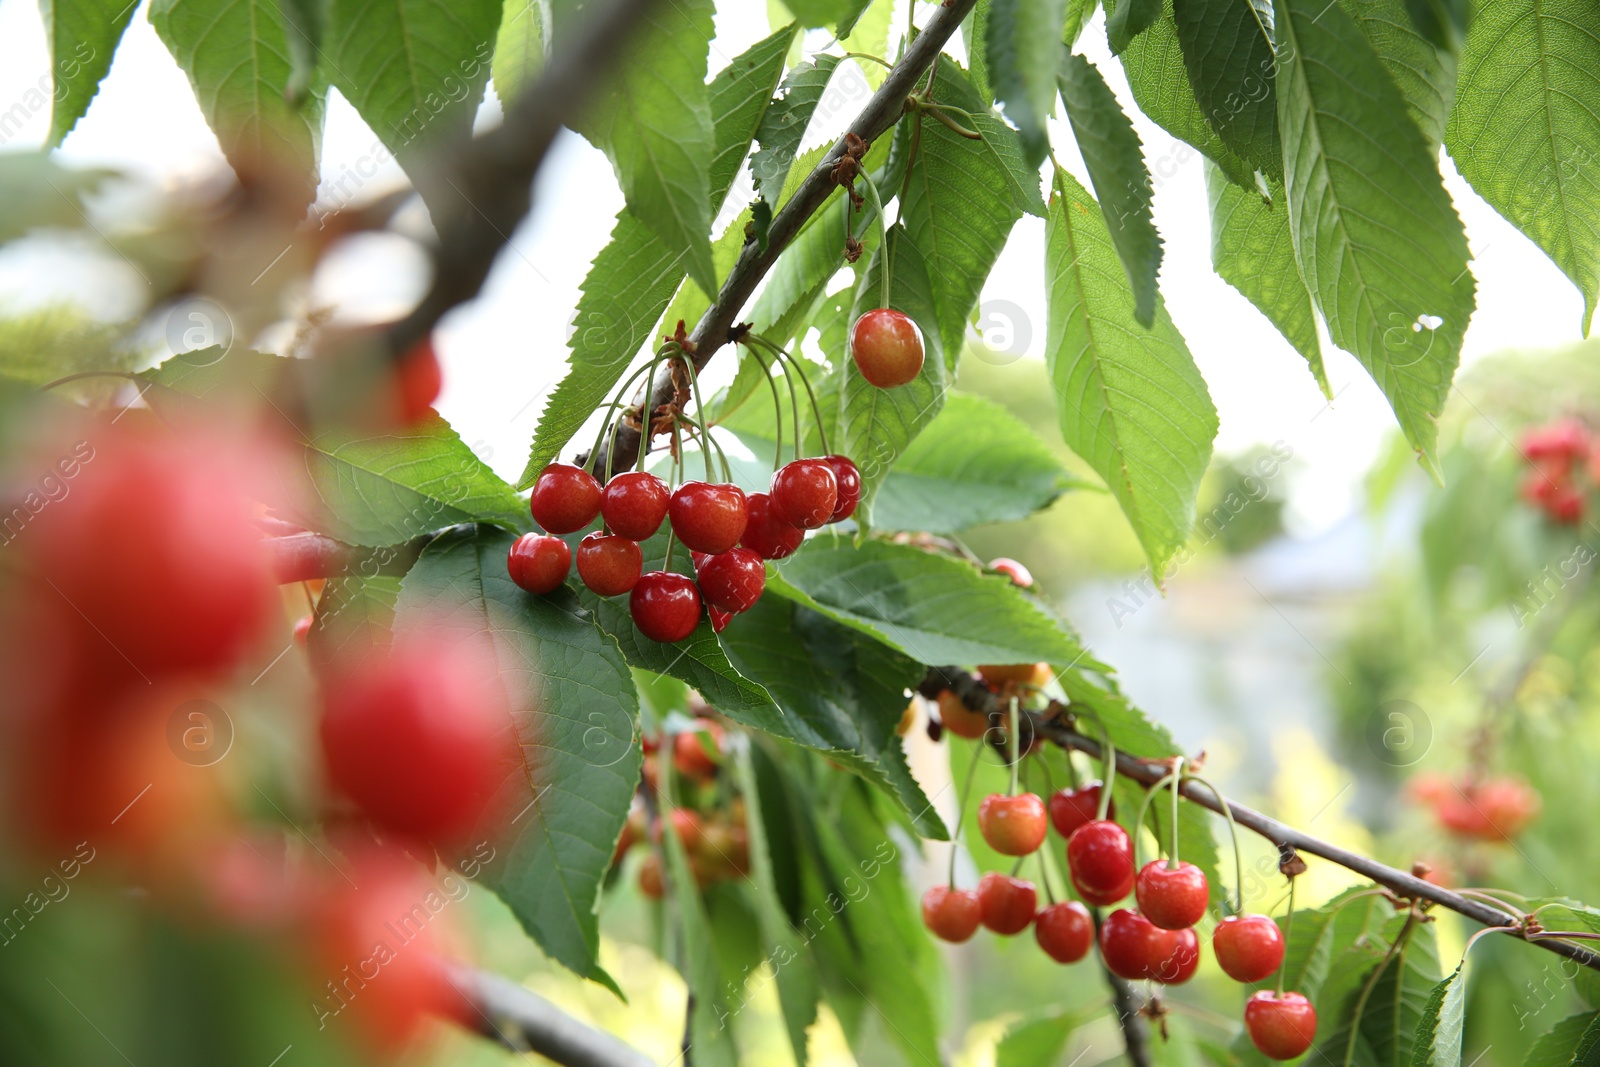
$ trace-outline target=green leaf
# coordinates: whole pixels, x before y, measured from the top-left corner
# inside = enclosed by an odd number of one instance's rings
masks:
[[[869,539],[858,546],[842,536],[826,532],[813,536],[768,579],[767,589],[870,635],[919,662],[929,664],[1072,662],[1082,652],[1076,641],[1043,610],[1005,578],[982,574],[967,562],[907,546]]]
[[[1058,169],[1046,239],[1048,311],[1046,358],[1056,396],[1061,429],[1068,445],[1100,473],[1132,524],[1159,583],[1168,560],[1186,542],[1195,511],[1199,483],[1208,465],[1219,421],[1207,390],[1183,340],[1158,298],[1153,329],[1146,330],[1133,318],[1133,300],[1100,211],[1084,189],[1067,173]]]
[[[767,110],[756,135],[760,148],[750,161],[755,186],[761,198],[775,211],[795,157],[813,114],[843,56],[825,54],[793,68],[784,79],[780,96]]]
[[[1600,1056],[1595,1055],[1595,1034],[1600,1031],[1600,1013],[1586,1012],[1569,1016],[1559,1021],[1536,1041],[1525,1057],[1524,1067],[1591,1067],[1600,1062]],[[1581,1051],[1587,1051],[1583,1060],[1577,1058]]]
[[[1134,38],[1146,31],[1160,19],[1162,12],[1162,0],[1117,0],[1116,4],[1107,3],[1107,39],[1113,54],[1120,54],[1127,48]]]
[[[839,39],[851,50],[881,56],[887,52],[890,25],[894,12],[892,0],[865,0],[854,20],[842,20],[836,29]],[[861,61],[861,69],[870,87],[875,91],[880,87],[887,74],[886,69],[870,61]]]
[[[292,72],[284,21],[274,0],[202,0],[198,2],[152,0],[148,17],[165,45],[188,77],[206,120],[234,171],[248,178],[268,177],[294,191],[296,206],[308,205],[315,196],[324,107],[322,86],[314,86],[298,107],[287,102]]]
[[[1013,150],[1021,159],[1015,132],[1001,124],[979,130],[984,136],[977,142],[962,136],[930,118],[923,118],[919,161],[912,169],[900,210],[900,219],[912,243],[922,252],[938,314],[940,347],[953,360],[963,348],[968,318],[986,279],[1022,210],[1017,201],[1014,172],[1001,161]],[[946,56],[939,65],[938,102],[963,109],[977,117],[988,109],[958,65]]]
[[[1066,0],[990,0],[985,36],[986,64],[997,103],[1002,103],[1007,117],[1022,131],[1024,138],[1043,139],[1056,90],[1055,75],[1061,60],[1060,42],[1066,19]]]
[[[1583,293],[1585,305],[1581,326],[1587,337],[1600,296],[1600,115],[1592,102],[1600,95],[1600,8],[1586,0],[1498,0],[1473,4],[1473,19],[1462,50],[1457,97],[1444,140],[1457,167],[1476,192],[1540,247]]]
[[[972,395],[949,393],[943,411],[901,453],[881,485],[874,505],[873,524],[881,529],[950,534],[977,525],[1022,519],[1050,505],[1067,489],[1083,486],[1026,424],[993,401]]]
[[[1421,1027],[1432,992],[1441,979],[1433,924],[1425,924],[1414,928],[1398,956],[1382,973],[1374,986],[1361,1019],[1361,1037],[1372,1051],[1375,1062],[1386,1067],[1410,1067],[1413,1061],[1415,1038]]]
[[[1279,129],[1283,138],[1288,210],[1297,259],[1308,288],[1315,296],[1333,342],[1357,356],[1389,399],[1405,435],[1432,470],[1438,417],[1447,396],[1475,299],[1465,235],[1424,138],[1406,114],[1405,103],[1375,52],[1343,9],[1313,0],[1277,0],[1276,28],[1283,53],[1278,80]]]
[[[1407,112],[1427,139],[1431,152],[1435,154],[1442,140],[1456,91],[1457,75],[1457,57],[1453,51],[1436,47],[1414,28],[1406,12],[1407,0],[1341,0],[1347,12],[1362,31],[1406,100]]]
[[[644,15],[625,56],[616,63],[612,78],[575,128],[609,156],[631,211],[682,261],[690,277],[710,296],[718,287],[708,237],[712,214],[708,165],[716,149],[714,120],[705,79],[715,0],[682,0]],[[560,48],[562,23],[558,18],[555,42]]]
[[[1404,928],[1404,916],[1389,916],[1376,931],[1369,926],[1340,952],[1337,942],[1327,977],[1317,998],[1318,1034],[1311,1056],[1368,1067],[1403,1067],[1412,1061],[1412,1043],[1429,997],[1440,979],[1432,924],[1423,924],[1412,929],[1401,948],[1389,957],[1389,949]]]
[[[995,1048],[995,1067],[1055,1067],[1063,1057],[1067,1041],[1083,1020],[1077,1012],[1059,1011],[1019,1021],[1008,1029]]]
[[[1099,5],[1099,0],[1067,0],[1065,23],[1061,40],[1069,50],[1075,45],[1084,28],[1092,18],[1096,9]]]
[[[751,724],[819,752],[885,791],[904,809],[921,835],[942,840],[949,837],[941,819],[911,775],[896,728],[908,702],[904,692],[921,680],[926,668],[874,639],[771,592],[722,632],[722,644],[740,673],[764,686],[784,711],[781,722]]]
[[[1282,153],[1278,134],[1274,82],[1276,68],[1270,31],[1271,8],[1264,0],[1173,0],[1174,21],[1187,72],[1200,110],[1218,136],[1232,152],[1272,178],[1282,177]]]
[[[1072,54],[1063,63],[1059,83],[1062,98],[1089,175],[1100,198],[1100,206],[1111,241],[1125,269],[1134,297],[1134,316],[1137,322],[1148,329],[1154,321],[1162,243],[1152,219],[1153,190],[1149,173],[1145,168],[1140,139],[1098,70],[1084,56]]]
[[[313,626],[307,636],[307,650],[313,662],[320,668],[335,662],[347,663],[387,649],[390,644],[396,605],[401,589],[401,579],[395,576],[357,576],[329,578],[318,598]]]
[[[571,370],[553,391],[537,425],[527,465],[517,485],[522,489],[531,486],[545,466],[556,457],[620,381],[635,356],[650,337],[685,275],[681,259],[629,210],[620,213],[610,241],[596,257],[583,283],[568,360]],[[711,202],[719,204],[726,197],[783,70],[784,56],[796,30],[790,25],[764,39],[739,56],[713,80],[709,93],[715,117],[717,151],[710,166]]]
[[[490,61],[502,12],[501,0],[327,0],[322,60],[330,79],[387,148],[393,152],[437,216],[441,203],[455,206],[463,194],[441,181],[429,165],[436,162],[430,148],[467,135],[490,73]]]
[[[1464,960],[1450,975],[1434,987],[1422,1012],[1413,1043],[1412,1067],[1460,1067],[1462,1060],[1462,1035],[1465,1019],[1465,995],[1467,983],[1462,972]]]
[[[1231,180],[1247,188],[1253,187],[1252,167],[1236,155],[1216,133],[1202,111],[1190,82],[1170,0],[1166,0],[1163,16],[1133,42],[1120,58],[1136,103],[1144,114],[1168,133],[1198,150],[1218,164]],[[1110,11],[1119,0],[1107,0],[1106,6]],[[1176,160],[1181,163],[1184,157],[1180,154]]]
[[[1212,262],[1217,273],[1259,309],[1305,359],[1323,394],[1331,400],[1333,394],[1326,375],[1316,324],[1315,306],[1300,275],[1281,186],[1273,185],[1273,201],[1267,202],[1259,192],[1249,191],[1227,180],[1218,167],[1207,161],[1206,172],[1211,214]]]
[[[1437,47],[1458,52],[1470,20],[1470,0],[1405,0],[1405,7],[1413,25],[1424,38]]]
[[[526,930],[547,954],[579,975],[609,981],[596,963],[599,939],[595,910],[599,889],[639,780],[641,757],[636,739],[637,699],[632,677],[616,645],[598,630],[569,593],[531,597],[509,580],[505,562],[513,536],[488,527],[451,530],[430,544],[404,580],[397,610],[398,627],[422,626],[463,639],[490,641],[513,709],[513,725],[524,761],[496,791],[496,808],[511,814],[490,840],[497,854],[481,879],[508,904]]]
[[[545,60],[545,10],[543,0],[504,0],[491,66],[491,74],[496,93],[503,106],[508,106],[525,87],[542,71]]]
[[[51,127],[45,147],[57,148],[88,109],[111,65],[114,54],[138,4],[126,0],[39,0],[54,81]]]
[[[830,25],[835,25],[845,20],[853,20],[860,16],[861,0],[783,0],[785,7],[807,28],[818,28]]]
[[[84,199],[119,172],[108,169],[79,169],[62,166],[50,152],[0,152],[0,244],[9,242],[35,229],[54,228],[73,229],[88,225]]]

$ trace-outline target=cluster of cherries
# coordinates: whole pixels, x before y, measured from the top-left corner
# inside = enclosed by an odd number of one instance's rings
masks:
[[[673,489],[651,472],[633,471],[615,475],[603,486],[585,469],[561,462],[548,465],[535,483],[530,503],[533,518],[547,533],[524,535],[513,544],[508,557],[509,576],[523,589],[543,595],[565,583],[572,564],[573,551],[559,535],[577,532],[602,516],[605,528],[585,535],[576,551],[578,576],[593,593],[606,597],[630,594],[630,613],[639,630],[654,641],[673,642],[687,638],[698,625],[704,605],[717,632],[758,601],[764,590],[766,561],[785,558],[798,549],[807,531],[852,516],[860,499],[861,477],[854,462],[842,455],[792,460],[774,473],[768,493],[746,494],[734,484],[688,481]],[[667,520],[676,539],[692,552],[697,580],[666,569],[644,573],[640,542],[652,538]]]
[[[1201,945],[1194,926],[1204,918],[1209,904],[1209,883],[1201,869],[1188,862],[1153,860],[1137,870],[1131,836],[1117,821],[1108,789],[1099,782],[1057,791],[1046,804],[1036,793],[990,794],[978,805],[978,825],[985,842],[999,854],[1021,858],[1041,848],[1052,825],[1065,840],[1069,877],[1080,901],[1053,902],[1039,910],[1036,888],[1031,881],[993,871],[983,874],[975,891],[944,884],[929,889],[921,901],[924,924],[940,939],[966,942],[980,925],[1000,935],[1016,935],[1032,924],[1040,949],[1062,964],[1083,959],[1095,938],[1095,922],[1086,906],[1113,906],[1133,893],[1138,907],[1114,909],[1099,925],[1098,944],[1105,966],[1120,978],[1172,985],[1187,982],[1197,970]],[[1258,983],[1280,969],[1286,948],[1279,924],[1264,914],[1237,914],[1219,920],[1211,938],[1222,971],[1241,983]],[[1254,1044],[1265,1056],[1291,1060],[1309,1049],[1316,1032],[1315,1007],[1300,993],[1262,990],[1252,995],[1245,1008],[1245,1024]],[[948,690],[938,698],[943,726],[959,736],[981,736],[988,728],[987,717],[973,712]],[[985,683],[1002,691],[1048,678],[1047,664],[978,668]]]
[[[1408,794],[1431,810],[1439,824],[1449,832],[1463,838],[1487,841],[1509,841],[1516,837],[1540,812],[1542,804],[1539,792],[1525,782],[1510,777],[1494,777],[1456,781],[1442,774],[1425,772],[1414,776],[1407,785]]]
[[[1520,450],[1532,468],[1524,476],[1520,489],[1522,499],[1542,509],[1550,521],[1570,525],[1578,524],[1585,510],[1584,480],[1591,484],[1600,484],[1600,445],[1582,422],[1574,418],[1566,418],[1525,431]]]

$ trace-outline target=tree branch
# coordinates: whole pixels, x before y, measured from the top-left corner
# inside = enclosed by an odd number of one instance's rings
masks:
[[[315,579],[349,576],[376,577],[382,575],[403,575],[409,570],[433,534],[397,545],[374,548],[352,547],[320,533],[301,531],[263,538],[276,580],[280,585]]]
[[[906,101],[921,76],[934,63],[945,43],[976,4],[976,0],[946,0],[910,45],[848,129],[772,219],[765,251],[755,241],[747,242],[711,307],[705,312],[689,336],[695,347],[694,364],[699,371],[728,340],[729,330],[763,278],[810,217],[820,209],[837,187],[829,174],[845,149],[847,136],[854,135],[869,143],[889,130],[905,111]],[[611,452],[610,469],[627,470],[636,461],[641,442],[639,430],[618,423],[605,444],[583,462],[595,473],[607,469],[607,452]],[[674,388],[669,368],[640,390],[632,402],[643,410],[652,411],[672,398]]]
[[[1528,936],[1518,927],[1519,915],[1461,894],[1310,835],[1234,801],[1226,801],[1236,823],[1267,839],[1281,851],[1285,847],[1320,857],[1366,877],[1404,897],[1429,901],[1489,927],[1504,928],[1508,934],[1600,971],[1600,955],[1571,942]],[[953,692],[971,709],[991,715],[992,724],[1001,724],[1001,702],[977,677],[957,667],[932,667],[918,691],[933,698],[944,688]],[[1053,700],[1043,713],[1025,712],[1025,721],[1033,733],[1064,748],[1075,749],[1095,758],[1103,758],[1100,742],[1077,731],[1071,706]],[[1118,751],[1116,773],[1149,787],[1170,772],[1166,760],[1149,761]],[[1186,781],[1180,791],[1186,799],[1221,815],[1224,808],[1208,789]],[[1026,734],[1018,740],[1025,745],[1031,739]]]
[[[1101,971],[1113,995],[1113,1005],[1123,1034],[1127,1058],[1132,1067],[1151,1067],[1152,1061],[1149,1044],[1149,1028],[1131,983],[1115,975],[1102,964]],[[1097,931],[1099,920],[1099,908],[1095,911]]]
[[[488,972],[457,966],[450,969],[449,978],[456,988],[478,1012],[478,1032],[514,1051],[535,1053],[565,1067],[653,1067],[654,1060],[610,1034],[588,1026],[558,1009],[553,1004],[517,983]]]

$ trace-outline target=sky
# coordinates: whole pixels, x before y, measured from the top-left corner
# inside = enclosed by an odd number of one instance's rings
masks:
[[[1166,244],[1161,287],[1171,316],[1186,339],[1221,413],[1217,452],[1236,453],[1256,443],[1284,442],[1298,461],[1290,507],[1291,529],[1310,534],[1329,527],[1358,505],[1360,479],[1396,424],[1384,398],[1354,358],[1324,343],[1334,403],[1322,397],[1302,359],[1246,300],[1212,272],[1203,158],[1138,114],[1097,14],[1077,46],[1101,70],[1134,119],[1156,187],[1155,218]],[[563,374],[566,339],[588,262],[604,244],[623,199],[607,160],[578,136],[566,132],[557,142],[536,182],[534,212],[514,234],[479,299],[449,315],[437,337],[447,377],[439,409],[498,472],[511,479],[519,475],[544,398]],[[160,181],[206,173],[221,164],[221,154],[180,71],[152,29],[143,6],[134,17],[99,96],[59,152],[66,163],[115,166]],[[1444,157],[1445,182],[1467,227],[1479,306],[1466,335],[1462,366],[1497,351],[1558,346],[1580,339],[1581,297],[1551,261],[1473,192]],[[343,317],[376,321],[402,313],[424,288],[427,257],[414,243],[391,235],[350,241],[324,261],[313,283],[314,300],[339,306]],[[139,281],[108,256],[92,263],[36,241],[0,253],[0,308],[68,299],[108,317],[136,307]],[[1022,358],[1042,359],[1045,319],[1044,221],[1024,216],[983,290],[980,322]],[[330,89],[322,157],[323,197],[339,182],[358,199],[387,192],[405,180],[396,163],[386,163],[369,180],[352,182],[351,172],[378,147],[378,139],[337,91]],[[48,80],[50,64],[37,6],[0,2],[0,113]],[[712,72],[770,30],[764,3],[722,0],[711,50]],[[859,71],[848,61],[834,77],[831,113],[812,125],[807,146],[838,136],[870,91]],[[49,130],[47,105],[0,145],[0,152],[37,149]],[[1063,163],[1089,185],[1065,128],[1052,137]],[[478,115],[479,128],[498,122],[499,106],[491,89]],[[732,368],[714,360],[706,381],[714,387]],[[826,34],[812,33],[807,49],[826,46]],[[934,8],[920,3],[919,21]]]

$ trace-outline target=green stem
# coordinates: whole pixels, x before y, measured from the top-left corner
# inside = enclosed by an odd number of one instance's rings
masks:
[[[886,60],[874,54],[859,52],[848,51],[844,53],[844,57],[869,60],[883,66],[888,69],[893,69],[893,64]]]
[[[671,349],[679,347],[675,344],[671,343],[662,346],[651,362],[646,382],[646,394],[645,407],[641,414],[641,439],[636,469],[641,472],[645,470],[645,462],[651,447],[653,410],[651,403],[654,393],[654,381],[656,369]]]
[[[1176,771],[1162,777],[1147,790],[1141,801],[1133,827],[1133,841],[1135,866],[1136,870],[1142,866],[1139,861],[1139,846],[1141,838],[1141,832],[1144,828],[1146,816],[1153,799],[1165,785],[1174,780]],[[1159,833],[1151,831],[1155,838],[1159,848]],[[1103,786],[1103,794],[1109,792],[1108,788]]]
[[[701,431],[701,449],[703,456],[707,482],[711,484],[714,480],[711,456],[711,449],[708,443],[710,436],[709,428],[704,425],[705,409],[698,383],[698,375],[694,367],[693,359],[684,353],[683,363],[690,378],[692,395],[696,406],[697,419],[694,423]]]
[[[1009,743],[1010,767],[1010,786],[1009,795],[1014,796],[1018,793],[1018,779],[1020,758],[1019,749],[1019,720],[1018,699],[1014,696],[1010,699],[1009,712]]]
[[[1408,914],[1401,930],[1380,963],[1366,981],[1356,1002],[1349,1025],[1350,1031],[1343,1060],[1343,1067],[1349,1067],[1353,1063],[1355,1042],[1360,1030],[1360,1022],[1367,1002],[1378,980],[1386,970],[1391,961],[1395,961],[1398,953],[1398,962],[1403,966],[1403,952],[1416,921],[1415,912]],[[1281,987],[1279,992],[1280,998],[1282,993]]]
[[[671,471],[673,484],[679,484],[681,477],[681,443],[677,424],[675,421],[672,430],[674,443],[672,464]],[[669,532],[662,568],[665,572],[671,570],[671,564],[676,543],[675,538],[675,532],[669,522],[668,526]]]
[[[622,404],[624,398],[640,377],[654,365],[653,361],[636,371],[620,386],[608,407],[606,414],[600,426],[589,456],[591,462],[603,443],[607,430],[611,425],[618,407]],[[606,467],[604,473],[604,481],[609,483],[611,470],[611,450],[608,449]]]
[[[971,140],[983,140],[983,135],[977,131],[963,126],[948,115],[940,104],[924,104],[922,109],[931,114],[934,118],[953,132],[962,137]],[[971,120],[970,114],[954,107],[949,110],[959,111]]]
[[[862,174],[863,184],[876,213],[876,218],[884,251],[884,265],[880,275],[880,289],[881,307],[886,308],[891,307],[892,253],[883,205],[875,183],[870,175]]]
[[[958,820],[951,837],[951,852],[949,865],[948,886],[954,890],[954,876],[957,848],[964,821],[966,809],[980,755],[979,750],[975,747],[971,756],[971,760],[962,790],[958,797]]]
[[[790,370],[798,376],[808,395],[816,424],[822,449],[824,455],[832,454],[827,438],[815,392],[804,370],[800,359],[770,340],[752,334],[747,336],[749,340],[757,342],[783,359]]]
[[[1178,829],[1179,807],[1179,789],[1184,758],[1180,756],[1175,761],[1171,785],[1171,811],[1169,863],[1168,870],[1175,870],[1179,865],[1179,833]]]
[[[1243,914],[1242,891],[1242,872],[1243,866],[1237,827],[1230,805],[1226,799],[1214,785],[1205,779],[1193,774],[1184,776],[1189,780],[1198,782],[1211,791],[1216,798],[1229,825],[1236,869],[1235,914]]]
[[[775,446],[773,463],[775,472],[781,464],[781,457],[783,438],[781,399],[769,365],[757,353],[755,347],[747,344],[746,351],[761,366],[766,377],[771,391],[774,405],[775,433]]]
[[[1284,942],[1286,949],[1285,962],[1280,964],[1276,987],[1277,996],[1281,999],[1284,992],[1284,983],[1287,958],[1287,948],[1290,943],[1294,913],[1295,879],[1291,877],[1289,881],[1288,899],[1284,925]]]

